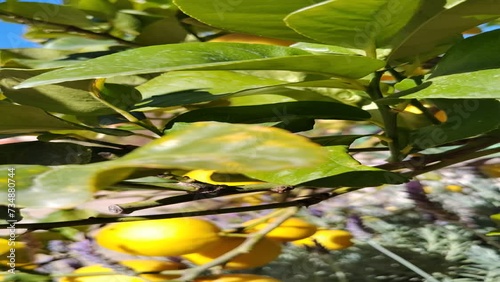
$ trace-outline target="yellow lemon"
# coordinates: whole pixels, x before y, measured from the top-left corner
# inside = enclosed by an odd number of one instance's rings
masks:
[[[173,219],[152,220],[132,222],[116,223],[108,225],[101,229],[95,236],[96,242],[101,246],[111,250],[129,254],[149,256],[175,256],[195,252],[210,246],[220,240],[219,234],[220,230],[217,226],[210,222],[205,220],[192,218],[177,218]]]
[[[451,192],[461,193],[463,190],[463,188],[461,186],[457,185],[448,185],[444,188],[447,190]]]
[[[121,274],[114,275],[107,275],[64,277],[59,282],[102,282],[117,281],[124,282],[163,281],[176,278],[180,276],[153,274],[142,274],[137,277],[129,276]],[[127,260],[119,262],[137,272],[155,272],[167,270],[172,270],[183,269],[184,265],[174,262],[151,260]],[[93,265],[80,268],[72,272],[76,274],[105,273],[110,273],[114,272],[112,269],[104,267],[100,265]]]
[[[224,275],[215,276],[209,277],[201,277],[195,280],[195,282],[279,282],[281,281],[267,276],[254,275],[250,274],[226,274]]]
[[[292,244],[299,246],[307,246],[312,247],[316,246],[316,242],[325,248],[329,250],[337,250],[344,249],[354,244],[350,241],[353,238],[351,233],[347,231],[343,230],[329,230],[325,229],[323,230],[319,230],[313,235],[307,238],[301,240],[293,241]]]
[[[230,269],[244,269],[262,266],[272,261],[278,257],[281,252],[281,246],[278,242],[265,238],[264,238],[254,246],[250,252],[236,256],[225,265],[225,268]],[[202,265],[211,261],[232,250],[242,244],[245,240],[244,238],[230,237],[225,237],[211,247],[198,252],[185,255],[183,257],[198,265]]]
[[[293,241],[302,239],[310,236],[314,234],[317,230],[316,226],[306,221],[295,217],[293,217],[288,219],[281,224],[266,235],[266,237],[274,240],[281,241]],[[264,228],[270,223],[274,221],[274,219],[269,219],[268,221],[259,224],[244,232],[255,232]],[[255,219],[243,223],[243,226],[248,226],[260,220],[259,219]]]

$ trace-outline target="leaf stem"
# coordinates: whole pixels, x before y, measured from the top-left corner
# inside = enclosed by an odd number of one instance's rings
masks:
[[[397,129],[397,112],[392,111],[392,110],[388,105],[377,104],[380,114],[381,114],[384,125],[385,136],[389,139],[388,145],[391,155],[389,159],[390,162],[396,162],[402,159],[399,148],[398,134]],[[377,100],[383,98],[380,88],[379,84],[384,71],[379,71],[375,73],[375,76],[370,83],[367,92],[373,101],[376,103]]]
[[[110,103],[101,97],[100,88],[104,83],[104,79],[96,79],[90,88],[89,92],[91,96],[103,104],[112,109],[116,112],[121,115],[130,122],[140,126],[158,135],[158,136],[162,136],[164,134],[149,121],[145,122],[138,119],[134,116],[128,112]]]

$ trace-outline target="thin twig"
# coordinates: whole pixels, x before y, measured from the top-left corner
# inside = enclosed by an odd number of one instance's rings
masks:
[[[241,254],[248,253],[252,248],[255,245],[268,233],[277,227],[286,220],[297,213],[301,206],[295,206],[283,210],[281,215],[277,217],[274,221],[270,223],[264,228],[248,236],[246,240],[240,245],[234,249],[215,259],[203,265],[198,266],[184,271],[184,274],[179,278],[173,281],[184,282],[191,281],[205,271],[215,266],[222,265],[226,263],[235,257]]]
[[[439,281],[423,270],[417,266],[413,264],[407,260],[394,253],[382,246],[371,240],[367,240],[366,243],[367,243],[375,249],[406,267],[427,280],[431,282],[439,282]]]

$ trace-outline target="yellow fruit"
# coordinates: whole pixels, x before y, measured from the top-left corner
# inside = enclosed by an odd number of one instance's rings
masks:
[[[448,185],[444,188],[447,190],[451,192],[461,193],[463,190],[461,186],[457,185]]]
[[[167,270],[178,270],[186,268],[184,265],[179,263],[166,261],[148,260],[126,260],[119,262],[122,264],[132,269],[137,272],[157,272]],[[180,275],[171,275],[149,274],[143,274],[138,276],[150,281],[165,281],[163,280],[178,278]]]
[[[270,38],[257,36],[253,35],[241,34],[227,34],[229,35],[224,35],[209,41],[212,42],[228,42],[247,43],[260,44],[273,45],[288,46],[296,43],[292,41]]]
[[[204,248],[209,247],[220,239],[218,234],[220,230],[217,226],[210,222],[205,220],[192,218],[176,218],[174,219],[167,219],[117,223],[111,224],[101,229],[95,236],[96,242],[101,246],[111,250],[129,254],[149,256],[176,256],[189,253],[196,252]]]
[[[262,266],[272,261],[278,257],[281,252],[281,245],[275,241],[265,238],[264,238],[256,244],[249,253],[242,254],[234,258],[224,265],[226,269],[244,269]],[[226,237],[216,243],[211,247],[195,253],[184,255],[183,257],[189,260],[195,264],[200,265],[207,263],[234,249],[244,242],[245,238],[231,237]]]
[[[351,239],[353,238],[351,233],[347,231],[343,230],[318,230],[315,234],[307,238],[301,240],[293,241],[292,243],[298,246],[307,246],[312,247],[316,246],[316,242],[325,248],[329,250],[337,250],[344,249],[352,245]]]
[[[153,274],[143,274],[136,277],[119,274],[114,275],[104,275],[73,277],[65,277],[60,280],[60,282],[102,282],[117,281],[124,282],[163,281],[176,278],[180,276]],[[127,260],[119,262],[137,272],[154,272],[168,270],[174,270],[183,269],[184,265],[178,263],[172,262],[152,260]],[[88,273],[110,272],[114,272],[112,269],[104,267],[100,265],[93,265],[80,268],[73,272],[81,274]]]
[[[306,221],[295,217],[293,217],[288,219],[281,224],[266,235],[267,238],[279,241],[293,241],[298,240],[309,237],[314,234],[317,230],[316,226]],[[270,223],[274,221],[274,219],[270,219],[264,223],[261,223],[245,231],[248,232],[255,232],[260,230],[266,227]],[[255,219],[243,223],[243,226],[248,226],[260,220],[261,219]]]
[[[259,184],[263,182],[257,181],[251,181],[251,179],[241,175],[235,174],[218,174],[213,170],[204,170],[198,169],[200,170],[193,170],[183,175],[184,176],[198,181],[215,185],[239,186],[244,185]],[[250,181],[241,181],[241,179],[247,179]]]
[[[195,282],[279,282],[281,281],[270,277],[257,275],[247,274],[226,274],[224,275],[215,276],[209,277],[202,277],[195,280]]]

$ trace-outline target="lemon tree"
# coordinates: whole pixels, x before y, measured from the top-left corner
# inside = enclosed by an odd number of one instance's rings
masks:
[[[19,230],[51,230],[72,243],[90,237],[104,249],[137,256],[176,256],[209,252],[202,261],[211,261],[241,241],[225,238],[215,224],[192,216],[210,215],[312,205],[363,188],[405,183],[424,173],[498,154],[500,95],[498,89],[500,31],[493,29],[500,17],[500,2],[481,0],[442,1],[420,0],[292,0],[277,4],[261,0],[81,1],[68,0],[61,4],[13,1],[0,2],[0,20],[28,25],[24,37],[40,44],[42,48],[20,48],[12,37],[11,48],[0,49],[0,195],[1,227],[9,230],[14,223]],[[271,231],[252,251],[267,243],[268,255],[228,263],[226,267],[243,268],[260,266],[278,256],[280,245],[269,238],[284,242],[309,235],[302,245],[320,244],[326,248],[339,249],[350,245],[350,235],[339,231],[315,230],[312,225],[292,219]],[[109,208],[93,204],[132,191],[144,191],[137,200],[105,202]],[[38,270],[16,270],[15,275],[34,275],[38,281],[53,279],[52,274]],[[230,199],[242,199],[250,193],[262,193],[260,199],[233,207]],[[243,230],[249,237],[270,225],[271,221]],[[380,162],[371,162],[364,157],[366,152],[381,152]],[[449,196],[465,195],[466,190],[448,186]],[[484,167],[483,172],[494,176],[495,167]]]

